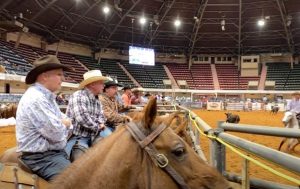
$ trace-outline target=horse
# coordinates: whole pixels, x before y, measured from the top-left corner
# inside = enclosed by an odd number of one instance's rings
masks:
[[[271,106],[271,112],[269,113],[273,114],[273,115],[278,113],[279,109],[279,107],[277,106]]]
[[[300,129],[299,124],[299,122],[296,116],[296,113],[289,111],[286,111],[282,120],[286,128],[296,129]],[[287,141],[288,145],[287,148],[289,152],[295,149],[295,148],[299,143],[300,145],[300,138],[297,139],[293,138],[283,138],[279,146],[278,150],[280,151],[283,144]]]
[[[235,124],[239,123],[240,119],[239,115],[234,114],[230,113],[225,113],[226,117],[227,117],[226,120],[227,123],[237,123]]]
[[[97,144],[88,150],[86,154],[75,161],[58,176],[54,180],[49,189],[64,189],[99,188],[103,189],[120,188],[124,189],[139,188],[155,189],[159,188],[170,189],[182,188],[183,189],[197,189],[201,188],[214,189],[230,189],[229,184],[221,174],[207,164],[190,148],[186,142],[177,135],[169,126],[175,117],[174,114],[163,118],[157,114],[156,98],[151,97],[148,104],[144,108],[142,112],[138,112],[132,117],[132,121],[123,127],[119,127],[114,133]]]
[[[13,104],[8,104],[6,105],[2,104],[0,108],[0,118],[8,119],[8,118],[12,117],[16,118],[17,104],[11,103]]]

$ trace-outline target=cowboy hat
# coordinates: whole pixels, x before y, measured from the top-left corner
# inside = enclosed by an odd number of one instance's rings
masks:
[[[117,81],[113,79],[114,80],[109,80],[104,83],[105,84],[104,89],[108,88],[112,86],[116,86],[121,87],[124,85],[119,84],[118,81]]]
[[[79,88],[83,88],[87,85],[94,82],[99,81],[107,81],[108,79],[108,77],[103,76],[100,70],[91,70],[89,71],[85,73],[84,72],[83,78],[84,78],[82,82],[80,83]]]
[[[65,71],[70,71],[70,69],[69,67],[62,64],[61,63],[56,56],[52,55],[46,55],[35,60],[32,64],[33,64],[33,68],[27,75],[25,79],[25,83],[28,84],[33,84],[38,76],[39,75],[44,72],[56,69],[62,69]]]

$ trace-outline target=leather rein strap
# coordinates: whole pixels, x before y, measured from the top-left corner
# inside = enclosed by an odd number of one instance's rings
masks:
[[[149,155],[154,163],[169,174],[171,177],[178,185],[182,189],[189,189],[189,187],[184,180],[170,164],[166,156],[158,151],[152,143],[167,127],[165,124],[162,124],[157,127],[152,133],[147,136],[141,131],[135,123],[131,122],[127,123],[126,127],[136,141],[138,142],[142,149],[144,149]]]

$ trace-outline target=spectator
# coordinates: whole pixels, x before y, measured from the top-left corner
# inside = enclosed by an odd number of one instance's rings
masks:
[[[17,112],[16,121],[17,152],[21,152],[20,159],[36,174],[48,181],[51,180],[70,164],[64,149],[67,143],[68,129],[71,125],[71,121],[63,115],[55,101],[55,96],[54,92],[60,89],[62,81],[64,80],[63,70],[69,70],[66,66],[62,65],[58,59],[52,55],[47,55],[36,60],[33,64],[33,68],[27,75],[25,80],[26,84],[34,84],[30,87],[29,87],[20,100]]]

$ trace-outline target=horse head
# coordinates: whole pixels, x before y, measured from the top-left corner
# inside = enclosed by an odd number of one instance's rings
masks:
[[[233,113],[225,113],[226,117],[229,118],[232,114]]]
[[[282,121],[285,127],[293,127],[293,120],[296,120],[296,116],[295,113],[291,112],[292,111],[288,111],[284,113],[284,118],[283,116]]]
[[[299,122],[296,116],[296,113],[289,111],[286,111],[282,120],[283,123],[286,128],[300,129],[299,126]],[[300,139],[288,138],[283,138],[278,148],[279,152],[281,149],[281,148],[286,141],[287,143],[287,148],[288,152],[292,151],[299,143],[300,145]]]
[[[182,188],[191,189],[230,189],[229,184],[216,170],[205,163],[182,138],[179,137],[170,127],[176,118],[176,113],[169,116],[157,116],[156,98],[150,98],[149,102],[142,112],[138,112],[131,116],[133,121],[123,127],[119,128],[111,135],[103,140],[93,147],[84,155],[77,160],[60,175],[54,182],[50,189],[60,189],[99,188],[103,189],[118,188],[128,189],[135,188],[140,188],[155,189],[159,188],[170,189],[178,189]],[[179,176],[186,185],[186,188],[177,183],[175,178],[169,175],[167,169],[171,168]],[[146,140],[138,140],[144,136]],[[163,163],[159,162],[161,159]]]

